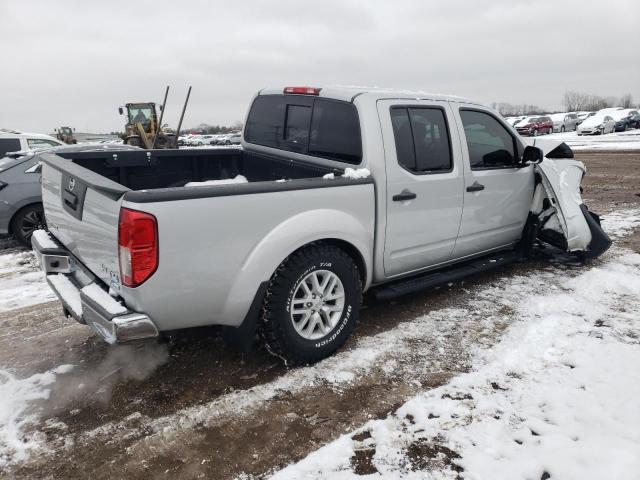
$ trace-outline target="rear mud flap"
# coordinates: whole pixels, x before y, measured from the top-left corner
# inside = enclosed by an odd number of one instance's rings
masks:
[[[602,228],[600,224],[600,220],[598,215],[589,211],[586,205],[582,204],[580,207],[591,232],[592,240],[584,254],[585,258],[595,258],[601,255],[609,249],[612,243],[611,239]]]

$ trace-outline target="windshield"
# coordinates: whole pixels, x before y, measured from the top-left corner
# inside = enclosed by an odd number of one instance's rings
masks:
[[[129,122],[134,124],[137,123],[141,123],[145,124],[149,122],[152,115],[152,108],[148,106],[142,106],[138,107],[132,106],[129,109]]]
[[[72,131],[70,127],[61,127],[60,130],[61,133],[65,135],[71,135],[72,133]]]

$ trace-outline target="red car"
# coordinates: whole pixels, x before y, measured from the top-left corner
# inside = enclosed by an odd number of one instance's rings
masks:
[[[527,117],[515,124],[515,128],[520,135],[527,136],[536,136],[544,134],[549,134],[553,133],[553,122],[549,116],[541,116],[537,117],[531,116],[533,117]]]

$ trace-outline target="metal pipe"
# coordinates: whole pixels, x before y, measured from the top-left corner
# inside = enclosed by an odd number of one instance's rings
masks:
[[[190,86],[189,86],[187,95],[182,111],[178,125],[176,132],[175,141],[174,147],[177,148],[178,138],[180,134],[180,131],[184,116],[187,105],[189,100],[192,87]]]
[[[167,86],[166,89],[164,99],[162,105],[161,113],[159,121],[159,123],[156,127],[156,132],[154,136],[153,144],[152,145],[152,149],[154,149],[158,135],[160,132],[162,128],[162,124],[164,112],[166,105],[167,98],[168,96],[169,86]]]

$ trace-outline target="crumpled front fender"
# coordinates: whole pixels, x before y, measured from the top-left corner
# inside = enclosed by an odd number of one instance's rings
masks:
[[[582,201],[580,190],[580,183],[586,171],[584,164],[579,161],[567,159],[557,160],[546,158],[543,162],[535,166],[535,171],[540,175],[541,185],[537,189],[531,212],[541,217],[542,223],[541,234],[542,238],[564,248],[570,252],[583,252],[586,257],[593,258],[599,256],[609,248],[611,241],[599,224],[597,215],[593,215]],[[558,245],[559,241],[553,239],[564,238],[562,245]],[[545,197],[549,202],[543,202]]]

